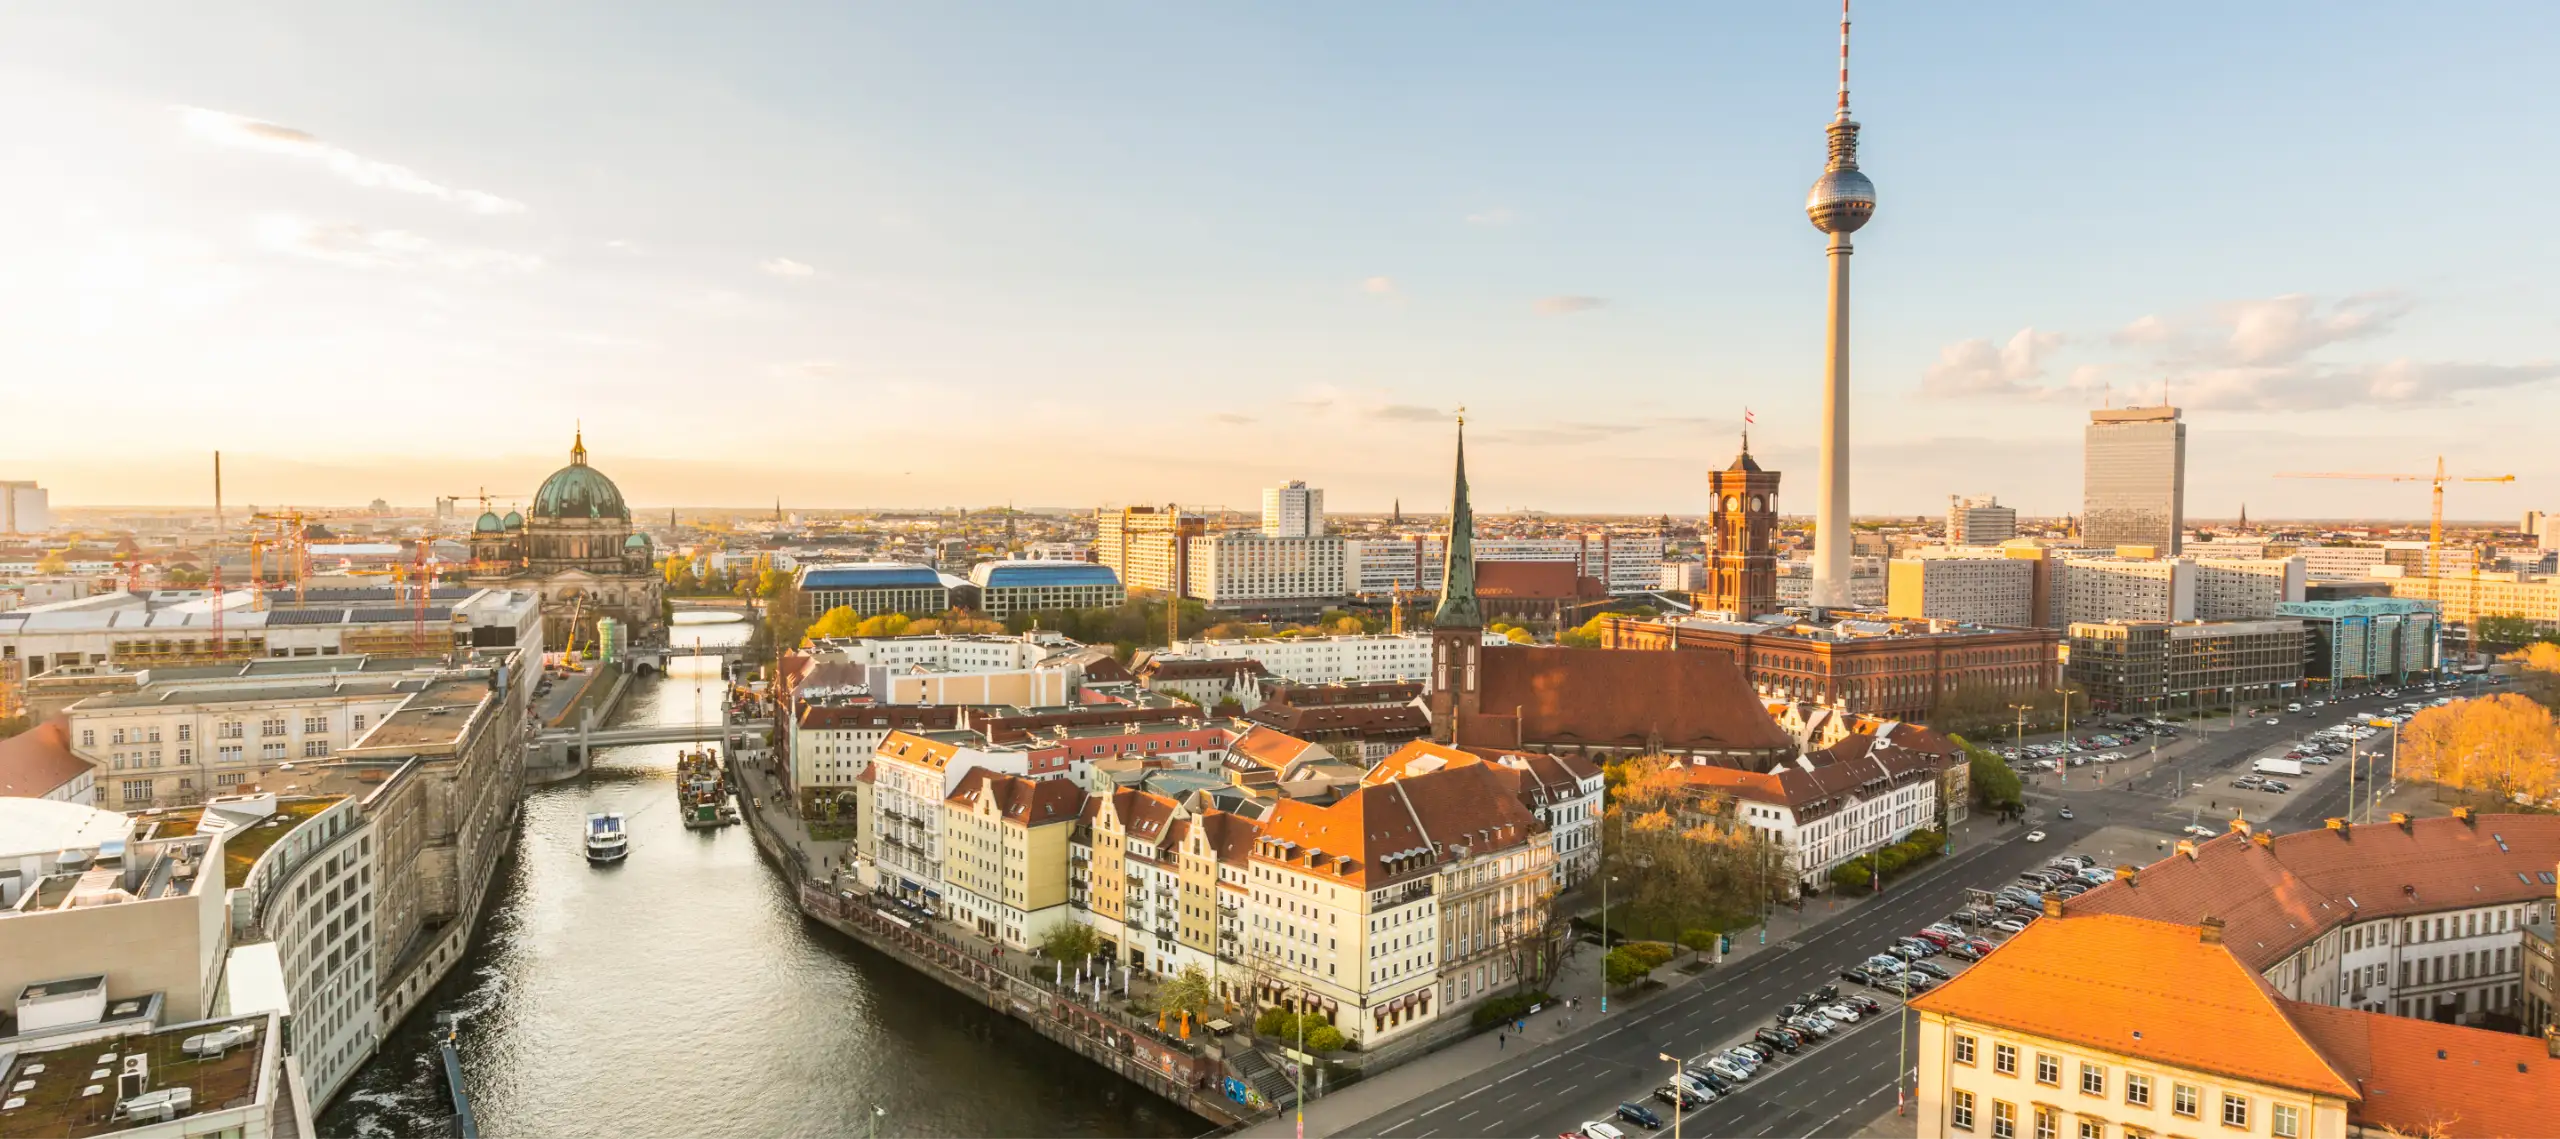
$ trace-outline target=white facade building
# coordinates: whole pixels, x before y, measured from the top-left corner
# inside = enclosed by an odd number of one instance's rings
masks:
[[[1320,605],[1346,596],[1345,539],[1331,536],[1283,538],[1254,533],[1229,532],[1189,539],[1186,593],[1215,608],[1264,605]]]
[[[2007,557],[2003,551],[1993,549],[1971,556],[1961,552],[1923,551],[1918,556],[1892,560],[1888,571],[1887,612],[1894,617],[1937,619],[2004,627],[2034,626],[2034,585],[2039,563],[2033,559]]]
[[[1659,534],[1600,533],[1558,538],[1478,538],[1474,544],[1477,561],[1573,562],[1581,575],[1601,580],[1613,594],[1643,593],[1662,588],[1664,541]],[[1445,538],[1439,535],[1417,535],[1392,538],[1354,540],[1347,545],[1346,577],[1352,591],[1366,595],[1382,595],[1397,591],[1430,593],[1437,590],[1445,569]]]
[[[1272,675],[1300,683],[1361,682],[1426,679],[1430,665],[1430,634],[1408,633],[1290,638],[1262,638],[1227,640],[1193,640],[1180,642],[1164,656],[1206,660],[1253,659]],[[1501,634],[1486,633],[1483,643],[1490,646],[1509,643]]]
[[[1888,580],[1886,559],[1877,557],[1852,557],[1849,605],[1863,608],[1881,607],[1886,601]],[[1782,608],[1809,605],[1814,562],[1807,559],[1791,559],[1777,563],[1777,601]]]
[[[1022,777],[1028,773],[1028,755],[1017,749],[971,746],[980,737],[964,732],[909,733],[893,732],[875,751],[872,764],[873,793],[868,800],[871,818],[865,821],[874,838],[880,881],[905,896],[939,898],[943,892],[942,851],[943,804],[969,770],[980,768]]]
[[[0,480],[0,534],[36,534],[52,529],[54,520],[49,504],[49,493],[33,481]]]
[[[2125,559],[2101,557],[2063,559],[2055,566],[2055,623],[2063,628],[2077,622],[2186,621],[2195,619],[2195,563],[2173,559]]]
[[[1324,518],[1324,491],[1320,488],[1311,488],[1302,480],[1294,480],[1283,486],[1264,489],[1261,534],[1270,538],[1311,538],[1323,536],[1327,527]]]
[[[2297,554],[2304,562],[2308,580],[2325,581],[2362,580],[2372,576],[2372,568],[2386,564],[2386,551],[2379,547],[2304,546],[2297,549]]]
[[[393,672],[377,675],[351,672],[309,677],[156,683],[138,692],[93,696],[66,710],[73,754],[92,766],[99,784],[101,805],[124,810],[190,805],[274,781],[296,764],[324,763],[349,747],[431,683],[426,674]]]
[[[1946,543],[1952,546],[1993,546],[2017,536],[2017,510],[1999,505],[1995,496],[1951,496],[1945,535]]]
[[[2306,563],[2299,556],[2284,558],[2195,557],[2195,618],[2202,620],[2254,620],[2275,616],[2276,605],[2304,601],[2306,585]]]

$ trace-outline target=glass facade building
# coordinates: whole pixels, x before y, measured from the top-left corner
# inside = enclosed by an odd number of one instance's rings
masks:
[[[2093,410],[2085,439],[2083,538],[2093,545],[2150,545],[2162,556],[2175,557],[2180,551],[2183,517],[2185,426],[2176,407],[2163,407]]]

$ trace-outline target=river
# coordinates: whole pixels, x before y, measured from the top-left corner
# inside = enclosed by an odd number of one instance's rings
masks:
[[[321,1116],[324,1136],[441,1136],[449,1112],[430,1034],[436,1012],[459,1016],[466,1082],[482,1133],[490,1137],[862,1135],[876,1105],[878,1135],[1187,1136],[1210,1126],[1171,1103],[1135,1088],[1023,1027],[801,918],[742,828],[687,832],[677,822],[671,780],[679,744],[603,748],[586,776],[529,793],[514,855],[501,865],[487,916],[470,952]],[[614,723],[693,722],[716,715],[720,678],[710,659],[679,660],[668,679],[636,683]],[[633,851],[622,866],[590,868],[579,845],[583,817],[598,808],[626,813]],[[678,641],[744,639],[745,624],[686,621]]]

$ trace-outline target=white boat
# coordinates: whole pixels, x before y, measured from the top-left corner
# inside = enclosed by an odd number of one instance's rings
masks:
[[[628,837],[624,827],[624,816],[615,812],[600,812],[588,815],[584,842],[586,855],[591,863],[602,864],[622,861],[628,854]]]

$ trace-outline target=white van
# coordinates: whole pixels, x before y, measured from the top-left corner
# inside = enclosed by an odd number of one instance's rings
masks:
[[[2252,769],[2255,773],[2263,775],[2279,775],[2293,777],[2301,777],[2304,773],[2304,765],[2298,761],[2279,758],[2263,758],[2254,761]]]

